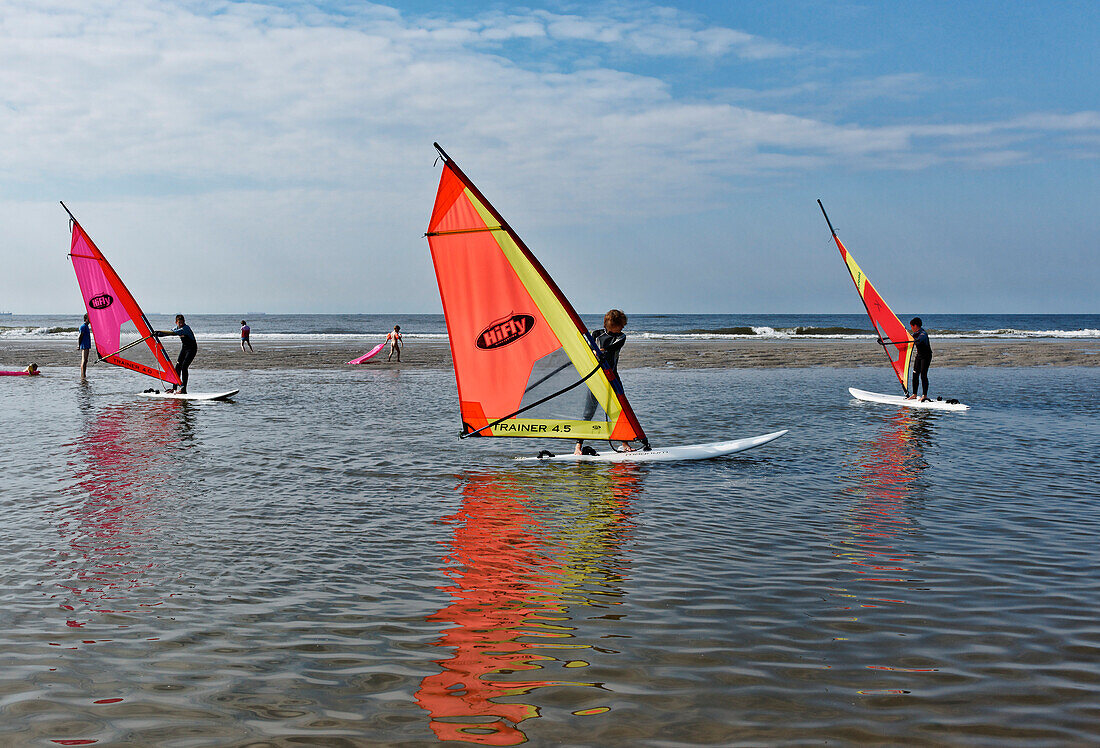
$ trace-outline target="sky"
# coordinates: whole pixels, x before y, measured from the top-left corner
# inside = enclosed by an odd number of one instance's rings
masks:
[[[581,313],[615,307],[636,313],[858,313],[862,310],[815,201],[820,197],[845,245],[892,307],[916,313],[1097,313],[1100,303],[1100,4],[1090,1],[894,2],[531,2],[226,2],[210,0],[0,0],[0,310],[24,314],[81,312],[82,304],[70,263],[66,203],[149,313],[433,313],[441,310],[424,232],[440,174],[432,141],[440,143],[523,238]]]

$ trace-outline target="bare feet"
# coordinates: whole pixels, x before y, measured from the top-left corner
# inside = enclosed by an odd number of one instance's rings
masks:
[[[908,400],[913,400],[917,398],[917,395],[913,394],[914,395],[910,395],[905,399]]]

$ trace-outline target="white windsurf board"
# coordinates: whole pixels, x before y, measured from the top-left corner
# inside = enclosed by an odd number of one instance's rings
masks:
[[[669,462],[708,459],[736,453],[768,443],[787,433],[787,429],[749,438],[711,443],[651,449],[647,451],[618,452],[607,449],[594,456],[590,455],[559,454],[552,457],[524,457],[515,459],[522,462]]]
[[[146,392],[138,393],[141,397],[164,399],[196,401],[209,401],[226,400],[239,392],[239,390],[233,390],[229,391],[215,393],[191,392],[185,394],[157,391],[159,392]]]
[[[941,400],[920,401],[919,399],[909,400],[902,396],[877,393],[862,390],[855,388],[849,388],[850,394],[858,400],[910,408],[947,411],[962,411],[969,410],[970,406],[960,403],[951,403]]]

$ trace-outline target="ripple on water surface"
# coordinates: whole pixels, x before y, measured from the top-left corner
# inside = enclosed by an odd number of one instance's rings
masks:
[[[134,403],[132,374],[101,373],[84,389],[59,376],[0,392],[0,427],[22,435],[6,455],[2,529],[7,571],[0,609],[0,739],[9,744],[147,744],[179,746],[312,743],[669,745],[790,743],[1083,744],[1100,740],[1100,593],[1097,588],[1097,404],[1073,393],[1095,390],[1097,373],[1077,370],[939,370],[935,383],[975,405],[968,414],[902,413],[849,400],[846,386],[883,387],[881,370],[627,372],[632,401],[655,441],[674,444],[793,428],[783,440],[731,459],[671,466],[511,466],[509,457],[543,444],[455,438],[454,381],[445,371],[232,372],[243,393],[234,404]]]

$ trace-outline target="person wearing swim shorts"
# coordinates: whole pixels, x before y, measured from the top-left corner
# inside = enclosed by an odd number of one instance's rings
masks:
[[[185,318],[181,313],[175,316],[176,327],[170,331],[155,331],[154,335],[158,338],[169,336],[177,336],[181,338],[181,350],[175,366],[176,371],[182,385],[178,392],[182,394],[187,394],[188,369],[197,352],[197,342],[194,334],[190,327],[185,323]],[[176,392],[176,386],[174,385],[165,392]]]
[[[386,339],[390,344],[390,350],[386,361],[390,361],[396,352],[397,361],[400,363],[400,357],[403,338],[400,333],[400,326],[395,324],[393,331],[388,334]]]
[[[933,356],[927,332],[922,327],[922,318],[914,317],[910,322],[910,330],[914,339],[915,349],[912,372],[912,392],[907,399],[917,399],[918,383],[922,385],[922,394],[919,398],[921,402],[928,401],[928,369]]]
[[[246,345],[247,345],[250,352],[254,352],[250,342],[250,327],[245,320],[241,320],[241,348],[243,353]]]

